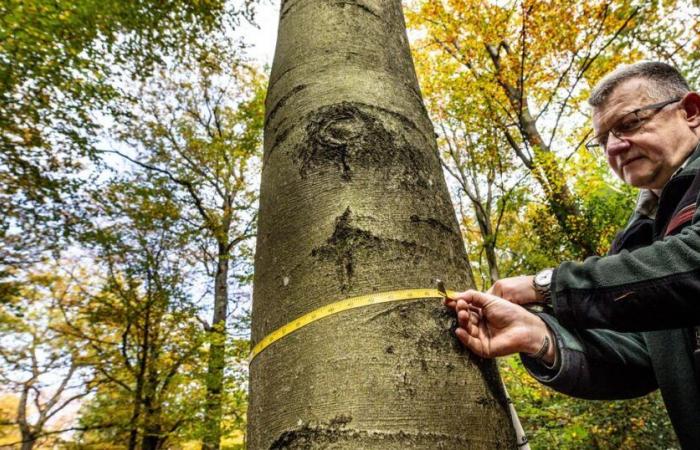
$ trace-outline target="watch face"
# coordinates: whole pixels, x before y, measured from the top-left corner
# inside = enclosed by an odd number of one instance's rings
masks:
[[[550,284],[551,284],[551,280],[553,272],[552,270],[544,270],[536,275],[535,280],[536,283],[541,286],[546,286]]]

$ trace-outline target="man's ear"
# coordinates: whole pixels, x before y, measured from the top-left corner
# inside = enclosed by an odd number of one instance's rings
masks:
[[[700,95],[696,92],[689,92],[681,101],[682,108],[686,115],[685,119],[691,128],[695,128],[700,127]]]

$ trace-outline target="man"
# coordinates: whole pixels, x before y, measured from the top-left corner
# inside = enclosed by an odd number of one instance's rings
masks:
[[[644,395],[655,389],[660,389],[679,441],[684,448],[700,447],[700,328],[695,329],[700,323],[700,212],[697,207],[700,180],[700,95],[691,91],[682,76],[670,66],[656,62],[643,62],[622,67],[605,77],[594,90],[589,101],[593,109],[594,144],[602,148],[613,171],[625,182],[641,190],[637,207],[626,229],[618,235],[608,256],[588,258],[585,262],[566,262],[533,276],[515,277],[497,281],[487,294],[469,290],[446,300],[446,305],[457,311],[458,325],[455,334],[464,345],[482,357],[494,357],[519,352],[528,371],[541,382],[563,393],[587,399],[621,399]],[[521,305],[541,303],[549,313],[532,313]]]

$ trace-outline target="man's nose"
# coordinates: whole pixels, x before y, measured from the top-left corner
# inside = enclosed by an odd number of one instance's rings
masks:
[[[616,137],[612,132],[610,132],[606,143],[605,150],[606,155],[610,157],[618,154],[628,149],[630,145],[629,141],[623,138]]]

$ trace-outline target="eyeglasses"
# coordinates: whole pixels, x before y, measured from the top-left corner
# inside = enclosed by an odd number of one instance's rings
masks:
[[[667,105],[680,101],[684,97],[677,97],[672,99],[639,108],[627,113],[621,118],[609,129],[595,136],[585,144],[586,148],[596,153],[599,149],[605,150],[610,132],[618,139],[632,135],[638,130],[656,114]],[[649,110],[652,113],[642,115],[638,114]]]

